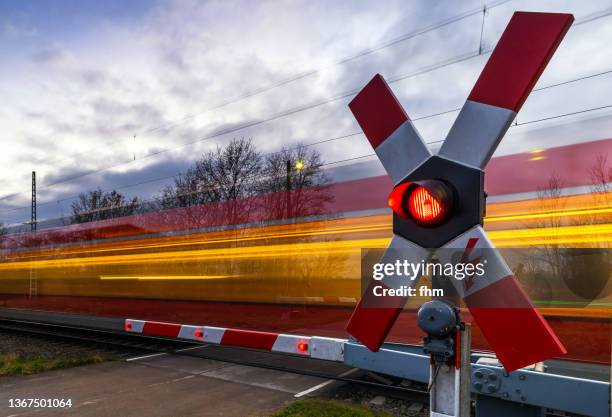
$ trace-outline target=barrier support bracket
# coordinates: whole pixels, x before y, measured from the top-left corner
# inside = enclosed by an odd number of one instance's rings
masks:
[[[610,417],[610,383],[589,379],[578,378],[532,370],[521,369],[507,374],[501,366],[491,364],[477,363],[478,359],[486,355],[472,354],[471,362],[472,376],[471,392],[475,394],[482,410],[494,407],[505,407],[516,410],[520,409],[527,413],[520,416],[533,416],[542,409],[546,408],[597,417]],[[347,341],[344,348],[344,363],[350,366],[382,373],[424,383],[429,381],[430,368],[429,357],[421,352],[420,347],[391,344],[384,344],[378,352],[372,352],[366,347],[358,343]],[[493,390],[485,385],[485,389],[477,390],[478,378],[473,377],[478,373],[498,376]]]

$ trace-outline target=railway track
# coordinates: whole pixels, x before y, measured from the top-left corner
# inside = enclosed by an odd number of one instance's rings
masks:
[[[0,331],[34,336],[56,342],[64,342],[69,346],[98,349],[110,353],[116,358],[129,361],[154,354],[179,355],[260,368],[316,377],[348,384],[348,388],[340,391],[346,393],[366,390],[373,394],[414,403],[429,404],[429,395],[425,384],[413,383],[408,384],[401,379],[360,370],[356,372],[331,372],[324,370],[330,366],[327,362],[314,359],[249,349],[199,343],[189,341],[130,334],[117,331],[86,328],[73,326],[18,320],[0,319]],[[568,417],[566,413],[547,409],[546,417]]]
[[[427,404],[429,396],[425,385],[417,384],[406,387],[400,379],[363,371],[337,374],[325,371],[326,362],[313,359],[240,348],[225,347],[179,340],[129,334],[119,332],[45,323],[2,319],[0,323],[0,331],[25,334],[56,341],[64,341],[74,345],[103,350],[122,360],[130,360],[142,355],[161,353],[162,354],[187,356],[304,375],[327,379],[360,386],[381,395],[397,399]],[[207,349],[197,349],[204,346]]]

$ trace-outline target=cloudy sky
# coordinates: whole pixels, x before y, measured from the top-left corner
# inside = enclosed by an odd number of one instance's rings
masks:
[[[535,88],[544,87],[587,76],[593,77],[532,93],[518,117],[519,126],[511,128],[496,155],[612,137],[611,109],[605,109],[534,123],[539,119],[611,105],[612,72],[612,49],[612,6],[609,1],[489,1],[481,39],[483,1],[246,1],[1,0],[0,9],[0,221],[11,224],[29,219],[30,171],[37,170],[39,186],[39,219],[68,214],[73,196],[92,187],[118,188],[126,194],[147,198],[191,164],[199,155],[236,137],[249,137],[264,153],[300,143],[305,144],[339,138],[315,145],[328,163],[370,154],[371,149],[346,106],[352,95],[377,72],[386,77],[413,120],[461,106],[514,10],[573,12],[577,20]],[[428,142],[443,139],[457,113],[453,112],[415,122]],[[381,172],[374,159],[367,168],[361,176]],[[330,164],[338,171],[346,164]]]

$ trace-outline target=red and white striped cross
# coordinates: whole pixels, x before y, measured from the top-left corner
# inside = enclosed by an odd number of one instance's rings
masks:
[[[432,155],[408,116],[381,75],[377,75],[358,93],[349,106],[391,179],[397,186],[431,158],[442,159],[478,170],[483,170],[573,21],[571,14],[515,12],[484,68],[437,155]],[[470,253],[477,253],[487,262],[486,275],[469,281],[473,284],[468,289],[464,282],[453,280],[473,318],[506,370],[510,371],[565,353],[565,349],[539,311],[535,308],[504,260],[494,248],[481,226],[478,224],[454,237],[440,247],[464,250],[469,258]],[[385,307],[367,307],[368,301],[376,296],[368,288],[349,321],[347,331],[374,352],[379,349],[405,304],[406,297],[387,297]],[[394,262],[398,260],[416,262],[429,259],[433,254],[431,248],[424,248],[394,230],[394,236],[381,262]],[[391,288],[408,283],[388,276],[376,284]],[[451,251],[440,250],[438,254],[441,262],[457,262],[448,255]],[[410,284],[416,286],[418,279]]]

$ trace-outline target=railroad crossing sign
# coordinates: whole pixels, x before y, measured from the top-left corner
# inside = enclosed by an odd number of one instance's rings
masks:
[[[484,177],[483,170],[573,21],[573,16],[569,14],[515,12],[484,68],[437,155],[432,155],[408,116],[381,75],[376,75],[348,105],[395,185],[388,202],[393,211],[393,238],[381,261],[393,264],[397,260],[417,263],[430,259],[435,253],[441,262],[466,262],[477,257],[486,264],[486,275],[470,280],[451,280],[467,306],[473,318],[506,370],[510,371],[565,353],[565,349],[540,313],[535,308],[504,260],[497,252],[482,227],[485,208]],[[374,298],[374,281],[365,291],[347,326],[347,331],[372,351],[379,349],[406,302],[406,297],[386,297],[384,307],[367,307]],[[390,274],[376,284],[391,289],[408,282]],[[462,253],[459,260],[450,254],[458,250]],[[416,286],[418,278],[409,285]]]

